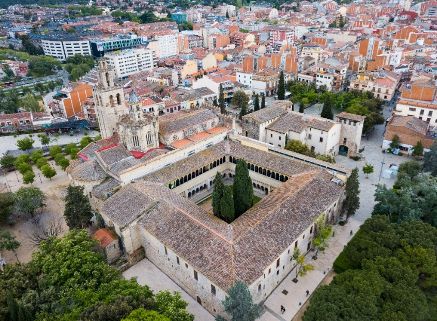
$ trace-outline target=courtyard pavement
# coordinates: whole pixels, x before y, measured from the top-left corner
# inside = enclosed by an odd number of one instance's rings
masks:
[[[352,237],[350,233],[355,233],[366,219],[370,217],[375,203],[374,198],[375,189],[378,184],[384,184],[390,188],[393,184],[396,178],[379,178],[380,173],[389,168],[390,164],[399,164],[408,160],[409,158],[382,153],[381,148],[385,126],[379,124],[370,135],[362,140],[361,147],[365,148],[362,154],[364,159],[357,161],[341,156],[336,157],[336,163],[353,170],[356,166],[359,170],[360,192],[360,207],[355,215],[351,217],[345,226],[336,225],[333,229],[334,235],[328,242],[328,247],[324,253],[319,253],[317,261],[311,258],[313,252],[309,252],[306,261],[314,266],[314,270],[308,273],[306,276],[300,277],[298,283],[291,282],[295,275],[295,270],[292,270],[288,276],[284,279],[270,295],[264,303],[265,313],[261,316],[260,321],[291,321],[326,276],[331,269],[334,261]],[[374,172],[367,179],[362,171],[362,167],[367,163],[374,165]],[[388,117],[390,111],[388,107],[384,112],[385,116]],[[282,315],[281,310],[281,304],[286,310]],[[288,291],[287,295],[283,294],[283,290]],[[307,290],[311,293],[308,297],[306,294]]]
[[[140,285],[147,285],[155,292],[163,290],[175,291],[180,293],[182,297],[188,304],[187,310],[195,316],[195,321],[214,321],[214,317],[179,286],[147,259],[144,259],[130,268],[123,273],[123,278],[128,279],[135,278]]]

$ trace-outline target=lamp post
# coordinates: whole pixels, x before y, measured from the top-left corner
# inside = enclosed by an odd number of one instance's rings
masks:
[[[383,160],[381,162],[381,167],[378,180],[378,185],[380,182],[380,181],[382,174],[383,167],[385,163],[385,155],[384,153]]]

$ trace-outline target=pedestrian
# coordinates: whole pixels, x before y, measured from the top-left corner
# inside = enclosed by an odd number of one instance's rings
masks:
[[[308,298],[310,291],[309,290],[306,290],[306,295]]]
[[[350,230],[350,236],[354,235],[353,234],[353,230]]]
[[[281,307],[281,312],[282,314],[285,313],[286,310],[284,306],[282,304]]]

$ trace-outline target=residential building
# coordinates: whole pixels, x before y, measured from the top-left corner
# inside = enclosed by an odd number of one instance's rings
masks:
[[[90,42],[85,39],[75,38],[69,37],[64,39],[60,39],[52,37],[41,39],[41,45],[43,49],[45,55],[50,56],[62,61],[66,60],[66,59],[75,55],[91,55],[91,51]]]
[[[364,91],[373,93],[375,97],[387,101],[391,101],[398,86],[400,79],[400,75],[390,72],[386,72],[382,71],[380,72],[366,72],[358,74],[355,78],[350,81],[349,89],[353,90]]]
[[[120,78],[124,78],[128,76],[142,71],[149,70],[153,69],[156,65],[156,59],[154,51],[149,49],[143,48],[134,48],[120,51],[108,52],[105,57],[109,65],[113,67],[117,77]]]

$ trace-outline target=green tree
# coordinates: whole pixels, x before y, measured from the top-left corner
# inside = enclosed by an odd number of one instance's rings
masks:
[[[437,142],[434,142],[431,146],[429,151],[424,154],[424,163],[423,167],[424,171],[429,172],[431,172],[431,175],[436,176],[437,176]]]
[[[41,171],[44,176],[45,177],[50,179],[56,175],[56,173],[55,169],[54,169],[48,164],[46,164],[41,167]]]
[[[39,160],[37,159],[39,159],[43,157],[43,153],[42,150],[38,149],[36,150],[35,150],[30,154],[30,158],[34,164],[35,163]]]
[[[18,171],[23,175],[27,172],[32,171],[32,166],[28,163],[21,162],[17,160],[15,162],[15,166]]]
[[[223,195],[220,201],[220,215],[222,219],[228,223],[230,223],[235,219],[235,215],[234,202],[232,194],[232,188],[228,186],[224,186]]]
[[[44,165],[48,164],[48,162],[46,158],[44,157],[40,157],[42,158],[37,159],[36,163],[37,169],[38,167],[41,171],[41,169]]]
[[[233,189],[234,206],[235,210],[235,216],[238,217],[251,207],[252,207],[253,203],[253,190],[252,181],[249,175],[247,164],[244,160],[238,160],[236,165]]]
[[[14,167],[15,157],[9,154],[4,154],[0,159],[0,164],[3,168],[10,169]]]
[[[315,153],[310,150],[307,145],[298,140],[289,140],[284,148],[293,152],[294,152],[312,157],[316,157]]]
[[[173,294],[168,291],[160,291],[155,295],[156,310],[162,315],[167,317],[173,321],[194,321],[194,316],[190,314],[186,311],[187,303],[182,300],[180,293],[174,292]]]
[[[82,138],[79,144],[79,145],[81,149],[85,148],[87,146],[93,141],[91,137],[87,136],[86,136],[82,137]]]
[[[34,217],[35,213],[40,209],[45,206],[45,196],[43,192],[39,188],[35,187],[21,187],[15,194],[15,210],[20,213]]]
[[[23,175],[23,183],[26,184],[31,184],[33,183],[35,178],[35,173],[31,170],[27,170]]]
[[[238,281],[229,289],[228,294],[223,302],[224,309],[231,317],[231,321],[253,321],[260,317],[261,311],[261,307],[253,303],[253,300],[249,290],[246,284],[240,281]]]
[[[346,182],[346,185],[345,189],[346,193],[346,197],[343,204],[343,209],[346,214],[347,218],[355,214],[358,209],[360,205],[359,193],[360,193],[359,187],[359,183],[358,168],[352,169],[352,171]]]
[[[322,112],[321,113],[321,117],[332,120],[334,115],[333,116],[332,108],[331,104],[327,102],[325,102],[323,106]]]
[[[31,149],[33,147],[34,141],[33,139],[29,137],[25,137],[25,138],[17,140],[16,144],[17,144],[18,149],[24,151]]]
[[[0,223],[4,223],[7,222],[11,214],[15,203],[14,194],[11,192],[6,192],[4,193],[0,193]]]
[[[305,262],[305,255],[304,255],[300,252],[299,248],[295,248],[294,252],[293,253],[293,258],[296,262],[295,272],[296,272],[294,280],[295,281],[297,282],[298,275],[299,276],[301,277],[306,275],[306,274],[314,269],[313,265],[309,264]]]
[[[400,144],[400,139],[398,135],[394,135],[392,138],[392,140],[390,144],[390,148],[392,149],[396,149],[399,148]]]
[[[256,111],[260,109],[259,96],[260,95],[256,94],[254,96],[254,111]]]
[[[9,231],[5,230],[0,230],[0,251],[4,251],[4,250],[13,252],[16,258],[17,262],[20,262],[17,255],[16,251],[19,247],[20,246],[20,242],[16,240],[16,239]]]
[[[212,204],[213,212],[215,216],[221,217],[220,213],[221,213],[220,209],[221,205],[220,205],[222,197],[223,197],[224,187],[225,187],[222,178],[222,177],[218,171],[214,179],[214,187],[212,197]]]
[[[236,108],[240,110],[240,117],[244,116],[247,113],[249,98],[242,90],[237,90],[234,94],[232,98],[232,106],[233,104]]]
[[[52,158],[55,158],[55,156],[62,153],[62,148],[59,146],[56,145],[49,148],[49,153]]]
[[[226,112],[225,100],[224,96],[224,92],[222,84],[220,84],[219,89],[219,95],[218,102],[220,109],[221,114],[225,114]]]
[[[284,100],[285,98],[285,85],[284,74],[282,70],[281,71],[279,77],[277,92],[278,101],[279,100]]]
[[[84,186],[75,186],[69,185],[67,189],[67,194],[65,198],[65,207],[64,214],[67,224],[71,228],[82,228],[86,226],[89,222],[92,217],[92,212],[90,203],[88,197],[84,193]]]
[[[131,312],[127,317],[122,319],[122,321],[171,321],[170,319],[165,316],[162,315],[155,311],[145,310],[144,308],[140,308]]]
[[[422,156],[424,151],[424,149],[423,145],[421,141],[418,141],[414,147],[413,146],[413,150],[412,155],[415,156]]]
[[[22,108],[27,111],[33,112],[37,112],[41,111],[41,106],[40,106],[38,101],[35,97],[35,96],[31,94],[27,94],[19,99],[19,103]]]
[[[316,252],[313,257],[316,258],[319,252],[323,252],[326,249],[328,240],[332,234],[332,226],[330,225],[325,224],[325,222],[323,218],[322,220],[318,220],[316,226],[315,236],[312,242],[313,247],[315,248]]]
[[[46,146],[50,143],[50,138],[47,134],[41,133],[39,134],[38,135],[39,140],[40,138],[41,145]]]
[[[367,179],[369,175],[374,172],[374,169],[373,165],[366,163],[363,167],[363,172],[366,176]]]
[[[265,95],[263,94],[261,94],[261,109],[262,109],[266,107],[265,102]]]

